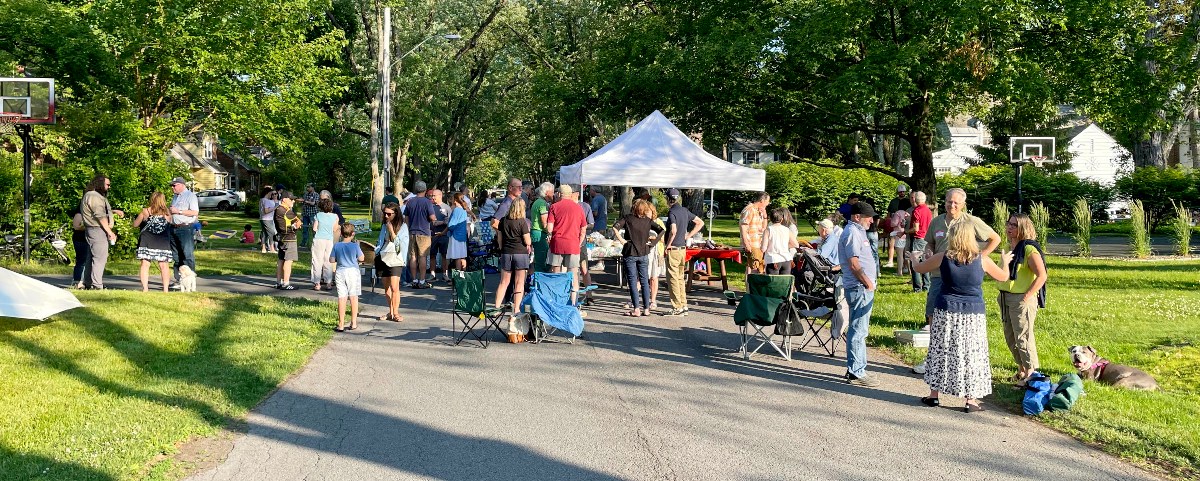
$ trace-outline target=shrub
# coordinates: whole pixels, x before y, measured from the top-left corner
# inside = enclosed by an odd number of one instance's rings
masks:
[[[968,208],[972,214],[986,219],[994,217],[991,211],[994,207],[992,200],[1004,200],[1009,209],[1029,212],[1028,207],[1037,202],[1054,207],[1050,211],[1049,226],[1066,231],[1071,230],[1073,222],[1071,209],[1067,207],[1065,199],[1085,198],[1092,209],[1093,219],[1108,219],[1106,209],[1113,197],[1112,190],[1096,182],[1082,179],[1070,173],[1049,171],[1041,168],[1027,166],[1024,170],[1022,188],[1023,205],[1017,203],[1015,172],[1011,165],[994,164],[969,168],[961,174],[940,176],[938,183],[939,195],[944,195],[945,190],[951,187],[960,187],[968,193]]]
[[[1030,217],[1035,229],[1038,241],[1042,244],[1048,246],[1048,238],[1050,231],[1050,213],[1043,203],[1037,202],[1031,206],[1030,213]]]
[[[1176,214],[1170,223],[1170,230],[1176,246],[1176,254],[1180,256],[1188,256],[1189,254],[1192,231],[1191,221],[1191,217],[1189,209],[1181,203],[1176,203],[1172,202]]]
[[[1137,168],[1128,175],[1118,178],[1114,186],[1120,195],[1130,200],[1140,200],[1144,205],[1146,220],[1152,230],[1174,217],[1174,200],[1189,208],[1200,204],[1200,195],[1197,191],[1196,180],[1200,175],[1191,174],[1179,168],[1169,168],[1163,169],[1148,166]]]
[[[1147,221],[1145,210],[1141,200],[1135,200],[1130,203],[1131,227],[1130,243],[1133,255],[1138,258],[1144,258],[1149,257],[1151,253],[1149,233],[1149,225]]]
[[[1005,225],[1010,215],[1007,205],[1003,200],[997,199],[993,201],[992,216],[993,221],[992,224],[993,229],[1000,235],[1001,241],[999,248],[1003,251],[1008,249]]]
[[[1076,200],[1074,208],[1075,231],[1073,235],[1079,255],[1085,257],[1091,257],[1090,243],[1092,220],[1092,213],[1086,199],[1080,198]]]

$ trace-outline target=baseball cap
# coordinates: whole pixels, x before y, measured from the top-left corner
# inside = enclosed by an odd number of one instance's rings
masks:
[[[907,186],[903,184],[899,184],[897,188],[897,192],[906,192],[907,190]]]
[[[568,195],[573,194],[574,190],[572,188],[568,183],[560,185],[558,190],[561,195]]]
[[[873,207],[869,203],[861,201],[851,206],[851,215],[859,215],[867,217],[874,217],[876,213]]]
[[[185,184],[186,186],[186,180],[181,177],[175,177],[170,183],[170,185],[179,184]]]
[[[824,219],[818,222],[818,227],[828,230],[834,230],[834,224],[828,219]]]
[[[666,196],[673,199],[680,197],[680,192],[678,189],[672,188],[667,191]]]

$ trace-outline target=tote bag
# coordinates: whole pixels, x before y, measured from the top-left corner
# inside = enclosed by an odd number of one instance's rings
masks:
[[[383,263],[390,267],[398,267],[406,265],[408,256],[409,238],[409,231],[406,223],[398,231],[395,239],[386,242],[380,249],[380,258]],[[386,225],[382,228],[386,229]]]

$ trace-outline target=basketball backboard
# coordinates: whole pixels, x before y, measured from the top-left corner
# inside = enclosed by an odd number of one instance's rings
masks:
[[[1056,139],[1053,137],[1010,137],[1009,142],[1010,163],[1032,163],[1039,166],[1044,164],[1053,162],[1056,158]]]
[[[0,115],[17,124],[56,124],[55,107],[54,80],[50,78],[0,78]]]

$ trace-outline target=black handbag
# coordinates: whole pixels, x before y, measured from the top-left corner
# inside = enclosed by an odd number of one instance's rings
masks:
[[[775,327],[775,335],[794,336],[805,334],[805,329],[800,314],[797,310],[792,302],[784,302],[780,304],[775,313],[774,321]]]

